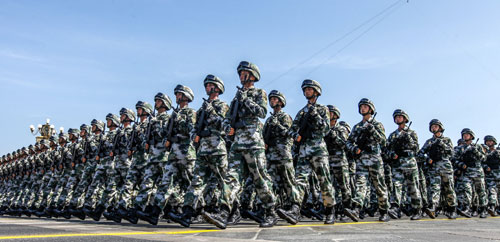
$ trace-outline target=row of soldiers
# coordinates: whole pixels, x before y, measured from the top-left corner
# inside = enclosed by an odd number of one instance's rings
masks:
[[[188,86],[179,85],[174,89],[176,108],[167,94],[159,93],[154,97],[154,105],[140,101],[136,103],[136,111],[122,107],[118,115],[108,114],[105,122],[93,119],[89,127],[86,123],[78,129],[72,129],[1,158],[0,169],[0,214],[72,218],[72,216],[82,219],[89,217],[97,221],[102,217],[119,223],[124,219],[134,224],[140,219],[155,226],[162,217],[187,227],[199,217],[223,230],[229,224],[236,224],[243,218],[251,219],[259,223],[261,227],[273,227],[277,222],[279,217],[292,224],[297,224],[303,216],[321,220],[332,225],[336,219],[348,217],[354,221],[379,213],[381,222],[400,218],[403,213],[418,221],[422,215],[434,218],[441,212],[452,220],[459,215],[471,217],[475,211],[482,217],[495,216],[498,205],[498,187],[500,183],[500,157],[494,136],[486,136],[484,146],[474,142],[475,135],[469,128],[462,131],[462,143],[455,147],[448,137],[443,136],[444,126],[438,119],[432,119],[428,127],[432,135],[420,149],[417,134],[412,130],[409,115],[398,108],[392,115],[398,128],[386,138],[384,126],[375,119],[377,113],[373,102],[363,97],[357,105],[362,120],[351,128],[347,123],[339,120],[341,115],[339,109],[331,105],[324,106],[316,102],[323,92],[318,81],[305,79],[301,87],[307,103],[293,118],[282,110],[286,105],[286,97],[275,89],[268,94],[253,85],[260,80],[260,72],[256,65],[243,60],[236,69],[242,83],[230,105],[218,98],[225,92],[224,81],[213,75],[208,75],[203,82],[207,96],[198,112],[188,106],[195,99],[192,90]],[[273,112],[263,125],[259,120],[266,117],[268,101]]]

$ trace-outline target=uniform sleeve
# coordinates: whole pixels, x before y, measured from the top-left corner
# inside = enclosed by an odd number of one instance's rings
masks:
[[[253,115],[258,117],[261,118],[265,118],[267,111],[267,98],[266,94],[264,90],[260,89],[258,94],[254,99],[248,98],[243,102],[248,111]]]

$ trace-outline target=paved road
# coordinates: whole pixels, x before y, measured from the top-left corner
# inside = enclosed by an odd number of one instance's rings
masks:
[[[70,241],[74,242],[115,241],[131,242],[148,241],[276,241],[340,241],[344,240],[355,241],[454,241],[483,241],[500,240],[500,217],[481,219],[476,218],[451,220],[443,219],[412,221],[407,219],[393,220],[387,223],[381,223],[370,217],[359,223],[339,222],[334,225],[324,225],[316,221],[306,221],[294,226],[289,225],[281,220],[277,226],[267,229],[260,229],[257,224],[250,221],[245,221],[241,224],[224,230],[219,230],[208,224],[195,224],[190,228],[183,228],[175,224],[163,222],[156,226],[152,226],[142,223],[135,225],[125,223],[121,224],[104,221],[99,222],[74,220],[7,217],[0,217],[0,241]]]

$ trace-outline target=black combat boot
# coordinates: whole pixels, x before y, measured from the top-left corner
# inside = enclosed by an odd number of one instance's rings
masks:
[[[177,223],[178,223],[184,227],[190,227],[192,218],[195,214],[195,210],[190,206],[185,206],[183,207],[183,211],[181,214],[177,214],[172,211],[168,213],[168,217],[173,221]]]
[[[412,220],[420,220],[421,216],[420,218],[421,210],[419,209],[413,209],[413,212],[410,218]]]
[[[388,214],[387,210],[380,210],[380,214],[379,221],[382,222],[388,222],[390,219],[388,215]]]
[[[359,215],[360,208],[356,206],[355,207],[351,209],[352,208],[345,208],[344,210],[344,214],[354,221],[354,222],[358,222],[360,220]]]
[[[230,214],[228,219],[227,222],[228,225],[235,225],[239,223],[242,219],[242,217],[240,213],[239,205],[236,203],[232,205],[234,206],[233,207]]]
[[[279,216],[279,217],[283,219],[289,223],[294,225],[298,223],[299,222],[300,212],[301,212],[300,209],[299,205],[295,204],[293,204],[291,209],[287,211],[281,208],[277,209],[277,213]]]
[[[431,206],[427,206],[423,208],[423,210],[431,219],[435,219],[436,218],[435,207],[434,205],[429,205]]]
[[[263,221],[261,222],[259,227],[268,228],[268,227],[272,227],[277,223],[278,219],[278,217],[275,211],[274,206],[271,207],[265,210],[264,217]]]
[[[447,210],[446,217],[447,215],[448,219],[455,219],[457,218],[456,207],[448,207]]]
[[[245,218],[251,219],[260,224],[264,221],[264,210],[263,208],[259,206],[259,209],[255,212],[251,210],[248,208],[243,208],[241,212],[242,217]]]
[[[161,208],[157,206],[147,206],[151,208],[146,208],[144,212],[143,211],[139,211],[138,210],[137,215],[140,219],[145,221],[153,225],[157,225],[158,224],[161,211]]]
[[[138,222],[137,211],[141,209],[137,206],[132,207],[134,208],[129,209],[127,215],[124,219],[128,221],[132,224],[137,224]]]
[[[334,208],[333,206],[331,207],[326,207],[325,210],[325,219],[326,217],[324,224],[334,224],[335,222],[335,215]]]
[[[105,210],[105,207],[102,205],[98,205],[97,207],[88,214],[86,215],[90,217],[95,221],[99,221],[102,215]]]
[[[458,209],[458,214],[465,217],[470,218],[472,217],[471,214],[469,206],[462,206],[462,207]]]
[[[70,207],[71,216],[72,215],[80,219],[81,220],[85,220],[86,215],[85,214],[81,208],[76,208],[75,206],[72,210]]]
[[[489,216],[495,217],[497,214],[495,210],[495,205],[489,205],[487,208],[487,212],[491,215]]]
[[[399,208],[397,204],[392,204],[391,208],[388,210],[388,214],[392,219],[396,219],[400,218],[398,216],[398,212]]]
[[[103,215],[107,220],[111,220],[117,223],[121,223],[122,218],[121,217],[115,209],[111,207],[109,207],[106,212],[103,213]]]
[[[478,210],[480,219],[481,218],[487,218],[487,214],[486,207],[482,206],[484,207],[479,207]]]
[[[204,218],[210,223],[221,229],[226,229],[228,222],[229,213],[230,213],[229,209],[227,206],[223,205],[220,210],[220,212],[211,213],[207,211],[202,212]]]

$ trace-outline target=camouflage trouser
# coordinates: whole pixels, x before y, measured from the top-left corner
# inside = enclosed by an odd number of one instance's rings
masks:
[[[369,179],[375,189],[378,201],[378,205],[379,209],[387,211],[389,208],[388,194],[384,174],[384,164],[380,155],[381,154],[362,154],[360,158],[357,160],[356,169],[356,193],[353,199],[353,203],[358,207],[364,207],[365,197],[368,192],[370,188],[367,184]]]
[[[58,202],[62,193],[66,186],[71,174],[71,170],[69,169],[64,169],[62,172],[62,173],[59,178],[57,185],[53,191],[52,198],[51,202],[50,202],[49,206],[57,206],[57,202]]]
[[[427,193],[428,195],[427,188],[427,180],[424,174],[424,172],[421,166],[419,165],[418,169],[419,175],[419,189],[422,201],[422,205],[424,206],[428,206],[428,200]]]
[[[332,162],[332,158],[330,158],[330,171],[332,174],[332,180],[336,187],[340,189],[342,198],[342,203],[345,208],[351,208],[351,202],[352,197],[350,181],[349,170],[349,166],[347,160],[338,162]]]
[[[299,200],[298,204],[302,204],[302,200],[307,193],[310,189],[310,184],[309,179],[313,170],[319,182],[324,207],[332,207],[336,204],[335,199],[335,191],[332,185],[331,176],[329,168],[328,156],[314,156],[312,157],[299,157],[298,163],[296,169],[296,175],[297,189],[299,192]]]
[[[473,206],[473,188],[477,193],[479,201],[479,206],[482,207],[486,206],[488,202],[487,199],[484,175],[482,168],[476,168],[468,167],[463,176],[462,177],[463,185],[463,189],[458,195],[458,200],[462,202],[466,206]]]
[[[66,185],[61,194],[57,203],[57,207],[69,206],[73,196],[75,190],[80,180],[84,168],[82,164],[78,163],[73,167],[68,181]]]
[[[493,170],[492,170],[487,174],[485,179],[487,187],[488,193],[488,204],[491,205],[497,206],[498,205],[498,201],[500,186],[500,169],[495,169]]]
[[[37,198],[35,202],[35,206],[38,208],[40,208],[40,206],[45,206],[44,201],[46,204],[46,196],[48,196],[48,193],[46,189],[51,178],[53,173],[50,169],[45,169],[44,172],[39,189],[38,193],[37,194]]]
[[[103,193],[98,205],[102,205],[107,208],[110,207],[117,207],[120,195],[120,191],[124,189],[126,178],[128,171],[129,167],[113,167],[108,168],[107,173],[108,175],[106,183],[106,187]]]
[[[84,164],[84,168],[83,171],[81,175],[79,184],[77,185],[71,201],[70,202],[70,206],[81,207],[83,206],[85,196],[88,188],[92,182],[92,179],[94,175],[96,167],[96,161],[94,160],[89,160]]]
[[[151,197],[157,190],[157,186],[161,181],[163,174],[163,169],[164,163],[156,162],[149,162],[146,166],[143,178],[141,183],[140,181],[140,188],[138,193],[135,199],[134,204],[144,210],[149,201]]]
[[[349,181],[351,192],[351,198],[354,193],[355,195],[356,189],[356,185],[355,187],[356,182],[355,178],[356,170],[356,164],[355,160],[351,159],[348,160],[349,174]]]
[[[230,201],[231,188],[226,183],[226,177],[228,165],[227,156],[225,155],[215,155],[211,156],[198,156],[198,159],[195,164],[194,172],[194,176],[188,189],[184,197],[184,206],[189,206],[195,209],[208,205],[204,199],[204,195],[213,190],[214,186],[219,191],[216,198],[214,198],[215,202],[220,206],[225,205],[230,211],[233,205],[229,203]],[[210,184],[214,182],[217,184]]]
[[[42,183],[43,175],[40,170],[41,169],[38,169],[35,174],[32,175],[32,185],[28,196],[28,200],[26,206],[30,207],[35,206],[36,199],[37,201],[38,199],[38,192],[40,188]]]
[[[25,174],[21,180],[21,183],[18,190],[18,193],[14,201],[13,202],[15,206],[23,206],[24,197],[27,192],[27,188],[29,181],[29,177],[26,175]]]
[[[229,162],[230,166],[239,166],[239,172],[231,174],[231,179],[235,179],[242,183],[245,181],[248,176],[252,177],[257,195],[265,208],[273,207],[275,204],[275,199],[272,190],[272,182],[267,170],[267,163],[264,149],[255,149],[241,150],[231,149],[229,157]],[[232,183],[232,195],[238,186],[233,180]]]
[[[191,179],[193,178],[193,171],[195,163],[195,160],[185,160],[169,159],[166,163],[164,168],[164,172],[160,182],[158,185],[157,191],[153,201],[152,200],[153,205],[160,207],[163,210],[167,205],[171,205],[173,207],[181,205],[183,202],[184,194],[191,183]]]
[[[131,208],[133,202],[138,191],[140,183],[143,179],[146,166],[147,159],[147,155],[143,152],[135,152],[132,157],[132,164],[128,170],[123,188],[120,192],[118,206],[125,208]]]
[[[136,206],[139,206],[143,211],[148,203],[152,199],[152,195],[156,193],[157,187],[161,180],[163,176],[164,171],[163,170],[166,163],[168,159],[169,152],[163,147],[161,148],[151,147],[151,151],[149,157],[150,158],[146,166],[144,176],[141,182],[139,191],[136,197],[134,202]]]
[[[449,160],[435,161],[429,169],[428,172],[429,182],[430,180],[428,193],[429,193],[428,199],[429,205],[439,206],[441,195],[441,191],[443,191],[447,206],[452,207],[457,207],[457,199],[456,194],[454,190],[454,185],[453,170],[451,164]]]
[[[107,172],[110,167],[112,161],[112,157],[104,157],[96,167],[95,171],[93,175],[91,184],[88,187],[88,189],[85,195],[84,206],[91,208],[95,208],[103,193],[107,183],[106,182],[108,179],[109,173]]]
[[[268,160],[268,172],[272,180],[273,184],[273,190],[278,200],[278,207],[287,207],[296,204],[300,205],[301,200],[300,193],[296,187],[295,172],[293,165],[293,160],[289,159],[290,160],[284,159],[286,160]]]
[[[397,207],[401,207],[405,198],[403,196],[403,191],[405,187],[409,196],[411,200],[411,204],[412,208],[417,209],[422,209],[422,201],[420,192],[419,188],[418,173],[418,169],[416,165],[413,166],[406,166],[408,167],[397,166],[393,167],[392,172],[393,176],[394,192],[391,197],[391,203]]]

